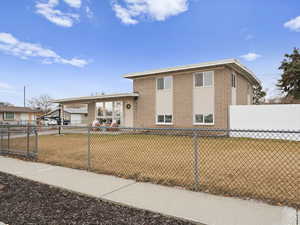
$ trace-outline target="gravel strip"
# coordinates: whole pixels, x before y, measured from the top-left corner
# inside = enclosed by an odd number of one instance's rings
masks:
[[[43,224],[60,225],[111,225],[115,224],[118,225],[128,224],[133,225],[155,225],[153,224],[192,225],[194,223],[164,216],[159,214],[127,207],[78,194],[56,188],[43,184],[27,180],[3,173],[0,173],[0,220],[10,225],[45,225]]]

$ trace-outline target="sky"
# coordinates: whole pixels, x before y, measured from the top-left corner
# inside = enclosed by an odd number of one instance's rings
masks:
[[[254,72],[262,82],[270,97],[278,94],[275,85],[280,76],[279,66],[285,54],[291,52],[294,47],[300,47],[300,0],[229,0],[225,1],[217,0],[54,0],[7,0],[1,2],[0,13],[0,102],[5,101],[17,105],[23,105],[23,85],[27,88],[27,99],[48,93],[54,99],[70,97],[87,96],[97,93],[120,93],[132,91],[132,81],[120,77],[125,73],[141,71],[231,58],[236,58]]]

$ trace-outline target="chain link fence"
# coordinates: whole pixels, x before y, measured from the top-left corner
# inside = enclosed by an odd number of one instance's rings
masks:
[[[29,158],[36,158],[37,154],[38,146],[38,133],[36,127],[34,126],[26,125],[28,126],[12,125],[0,125],[0,154],[5,155],[12,155],[21,156]]]
[[[279,204],[299,208],[300,204],[300,131],[270,131],[248,130],[197,129],[155,128],[151,129],[137,128],[88,127],[73,126],[54,126],[49,130],[39,126],[39,151],[38,159],[43,162],[75,168],[86,169],[99,173],[166,185],[183,187],[187,189],[221,195],[262,200],[274,204]]]

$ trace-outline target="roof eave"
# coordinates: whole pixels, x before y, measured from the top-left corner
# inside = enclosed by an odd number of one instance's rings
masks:
[[[223,60],[212,62],[196,64],[184,66],[162,69],[148,71],[137,73],[131,73],[123,75],[123,78],[132,79],[134,79],[152,75],[163,74],[173,72],[184,71],[194,69],[203,69],[212,67],[216,67],[230,65],[235,65],[240,68],[243,72],[245,72],[250,79],[255,83],[259,85],[261,85],[261,81],[257,78],[253,72],[239,62],[238,60],[234,59],[227,59]]]
[[[73,98],[69,98],[53,100],[52,102],[55,103],[74,103],[78,103],[87,104],[92,102],[99,101],[104,100],[102,101],[115,99],[122,98],[132,98],[137,97],[140,95],[137,93],[129,93],[127,94],[119,94],[111,95],[95,96],[83,97]]]

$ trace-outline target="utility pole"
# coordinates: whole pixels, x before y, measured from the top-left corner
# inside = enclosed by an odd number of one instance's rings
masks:
[[[26,107],[26,86],[24,86],[24,107]]]

